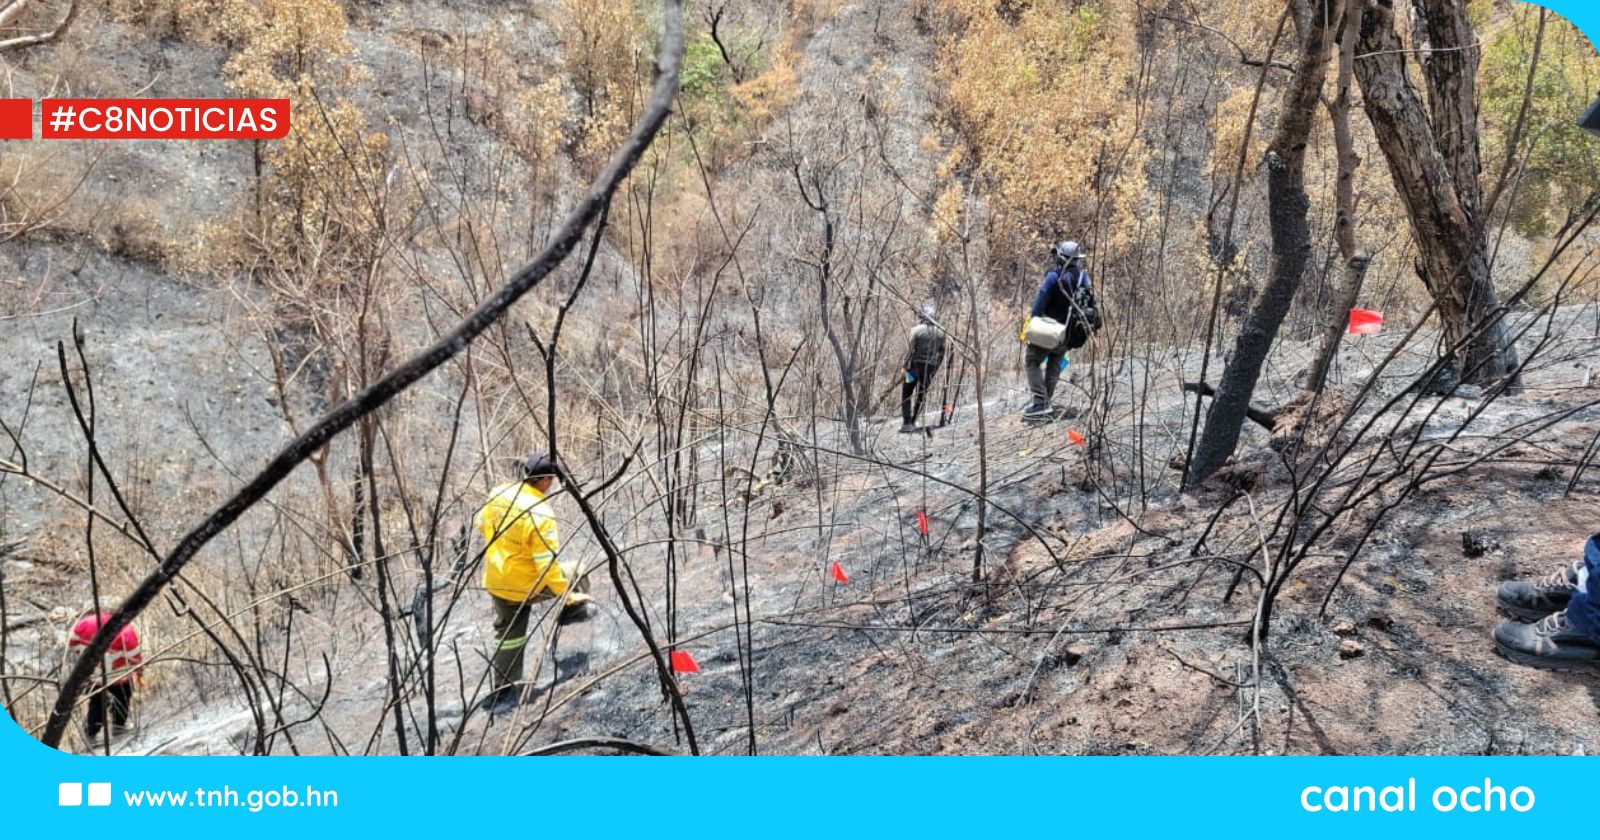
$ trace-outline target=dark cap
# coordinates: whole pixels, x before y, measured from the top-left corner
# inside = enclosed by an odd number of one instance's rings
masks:
[[[520,476],[523,481],[530,481],[549,476],[557,476],[556,461],[546,452],[536,452],[519,462],[519,468]]]

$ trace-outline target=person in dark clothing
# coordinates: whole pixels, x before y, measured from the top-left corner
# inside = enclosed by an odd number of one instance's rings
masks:
[[[1076,242],[1066,241],[1057,245],[1053,251],[1053,265],[1047,272],[1037,294],[1030,317],[1045,317],[1069,326],[1062,344],[1054,348],[1043,348],[1030,343],[1027,347],[1024,361],[1031,397],[1030,403],[1024,412],[1024,417],[1049,417],[1054,411],[1051,401],[1059,379],[1066,351],[1082,345],[1087,339],[1089,331],[1100,327],[1100,319],[1094,302],[1089,275],[1082,262],[1082,250]]]
[[[901,403],[903,422],[900,433],[912,433],[916,431],[927,392],[942,363],[945,352],[945,334],[935,321],[935,309],[930,303],[921,307],[919,324],[911,331],[908,355],[902,371],[902,398]]]

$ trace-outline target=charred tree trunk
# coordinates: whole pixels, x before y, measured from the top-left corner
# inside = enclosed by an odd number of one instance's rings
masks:
[[[1509,378],[1508,389],[1517,391],[1517,358],[1503,319],[1497,314],[1498,302],[1490,271],[1484,226],[1480,217],[1481,192],[1475,78],[1480,51],[1462,0],[1417,0],[1419,46],[1427,46],[1427,57],[1422,63],[1431,111],[1425,107],[1407,74],[1407,52],[1395,30],[1394,0],[1370,0],[1364,17],[1354,70],[1364,95],[1364,109],[1373,126],[1397,190],[1405,204],[1419,255],[1416,269],[1439,310],[1447,348],[1461,346],[1458,359],[1465,382],[1493,385]]]
[[[1335,236],[1344,269],[1336,300],[1327,315],[1320,345],[1307,371],[1304,386],[1306,391],[1317,392],[1324,387],[1329,369],[1341,343],[1349,312],[1358,301],[1370,257],[1358,249],[1356,233],[1354,174],[1361,161],[1354,148],[1350,124],[1350,89],[1352,84],[1355,46],[1359,38],[1365,0],[1347,0],[1340,34],[1336,92],[1333,102],[1325,102],[1333,129],[1338,165],[1335,193],[1336,209]]]
[[[861,384],[858,380],[858,359],[854,350],[847,351],[835,326],[832,312],[831,285],[834,281],[834,265],[836,228],[833,210],[828,201],[821,178],[814,178],[812,192],[808,192],[798,163],[792,171],[804,201],[821,218],[823,239],[820,254],[816,265],[820,322],[838,367],[841,385],[843,417],[852,451],[857,454],[865,452],[860,423],[861,407],[864,401],[860,392]]]
[[[1197,486],[1225,463],[1235,449],[1262,367],[1291,304],[1310,257],[1311,245],[1307,218],[1309,203],[1304,184],[1304,161],[1306,147],[1326,69],[1331,17],[1337,15],[1340,4],[1311,3],[1294,75],[1288,87],[1267,159],[1270,237],[1272,249],[1269,276],[1236,341],[1233,356],[1224,370],[1188,475],[1187,487]]]

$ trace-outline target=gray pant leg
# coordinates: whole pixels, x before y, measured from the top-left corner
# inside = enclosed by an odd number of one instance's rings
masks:
[[[1049,403],[1055,393],[1061,372],[1061,363],[1064,356],[1064,351],[1055,351],[1046,356],[1044,366],[1044,383],[1046,395],[1044,402]]]
[[[1026,349],[1025,366],[1029,388],[1034,405],[1047,405],[1053,396],[1060,374],[1060,365],[1063,355],[1062,351],[1048,351],[1030,344]]]
[[[1048,400],[1045,380],[1041,365],[1046,355],[1046,351],[1030,343],[1026,348],[1024,364],[1028,385],[1032,398],[1032,405],[1041,405]]]

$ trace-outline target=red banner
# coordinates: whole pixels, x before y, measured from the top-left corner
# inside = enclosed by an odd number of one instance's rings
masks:
[[[290,102],[286,99],[44,99],[41,104],[41,138],[46,139],[277,139],[286,136],[290,127]]]

